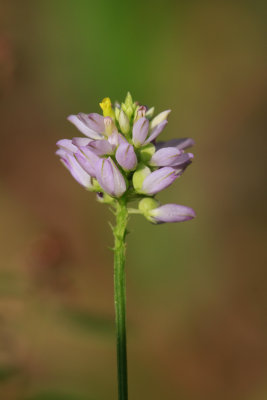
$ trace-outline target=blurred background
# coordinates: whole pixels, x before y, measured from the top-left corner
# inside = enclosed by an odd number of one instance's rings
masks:
[[[266,237],[264,226],[266,195],[264,162],[266,138],[266,4],[262,1],[138,1],[51,1],[9,0],[0,2],[0,115],[1,119],[0,180],[1,258],[0,269],[0,398],[4,400],[93,400],[116,399],[116,364],[113,295],[112,235],[107,222],[113,220],[109,210],[76,183],[54,155],[57,139],[77,137],[78,131],[65,119],[69,114],[99,112],[98,102],[106,95],[121,102],[129,89],[135,100],[156,108],[157,112],[172,108],[168,126],[161,139],[192,136],[196,142],[194,163],[177,183],[160,195],[161,202],[175,202],[193,207],[198,217],[189,223],[154,226],[138,215],[131,219],[127,258],[129,383],[130,399],[180,400],[263,400],[267,398],[267,352],[266,343],[267,275],[264,260]]]

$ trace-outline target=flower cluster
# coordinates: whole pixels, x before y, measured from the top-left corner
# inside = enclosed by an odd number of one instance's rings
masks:
[[[113,107],[109,98],[105,98],[100,104],[104,115],[95,113],[87,114],[70,115],[68,119],[86,137],[76,137],[71,140],[63,139],[57,142],[58,149],[56,153],[75,179],[88,190],[97,193],[97,198],[100,202],[112,204],[119,198],[124,197],[127,203],[134,200],[139,200],[139,207],[135,212],[142,214],[151,222],[156,223],[185,221],[195,217],[195,213],[191,208],[175,204],[160,205],[154,197],[157,193],[171,185],[175,180],[179,178],[193,159],[193,154],[183,151],[194,144],[193,139],[175,139],[164,142],[158,142],[157,138],[165,127],[170,110],[164,111],[154,117],[154,107],[148,108],[133,101],[129,92],[124,102]]]

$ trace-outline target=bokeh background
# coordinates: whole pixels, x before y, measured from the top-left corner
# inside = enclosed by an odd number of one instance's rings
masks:
[[[60,138],[77,136],[77,130],[65,119],[70,113],[99,111],[98,102],[105,96],[122,101],[129,89],[136,100],[148,105],[155,105],[157,113],[167,108],[173,109],[164,138],[192,136],[196,141],[194,163],[177,183],[160,195],[162,202],[176,202],[194,207],[198,218],[187,223],[152,226],[139,215],[131,219],[127,259],[129,382],[130,399],[180,400],[263,400],[267,398],[266,366],[267,362],[266,335],[267,277],[264,259],[266,240],[264,225],[266,198],[264,160],[266,156],[266,5],[264,1],[157,1],[9,0],[0,2],[0,106],[1,129],[0,164],[0,249],[0,398],[4,400],[93,400],[116,399],[116,363],[113,301],[112,238],[107,221],[113,220],[110,212],[74,181],[55,156],[55,142]]]

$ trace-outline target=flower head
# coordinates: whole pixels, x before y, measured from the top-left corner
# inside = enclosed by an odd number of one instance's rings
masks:
[[[170,110],[163,111],[154,117],[154,107],[149,108],[134,101],[129,93],[121,104],[117,103],[113,106],[109,97],[104,98],[100,104],[103,115],[96,113],[71,115],[67,118],[85,137],[75,137],[71,140],[63,139],[57,142],[59,148],[56,153],[75,179],[88,190],[97,192],[97,199],[103,203],[111,204],[115,202],[117,198],[124,197],[127,203],[136,199],[140,200],[138,212],[142,214],[152,223],[179,222],[194,218],[195,214],[191,208],[174,204],[160,205],[158,201],[154,198],[156,194],[168,187],[179,178],[193,159],[193,154],[184,151],[195,143],[192,139],[173,139],[167,142],[157,141],[158,137],[167,125]]]

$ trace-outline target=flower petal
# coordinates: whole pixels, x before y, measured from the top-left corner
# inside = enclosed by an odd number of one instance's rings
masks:
[[[95,154],[99,155],[99,156],[113,153],[113,148],[109,141],[104,139],[105,140],[94,140],[89,143],[88,148],[93,150]]]
[[[70,154],[73,154],[76,150],[77,152],[77,148],[72,142],[72,140],[66,139],[61,139],[56,143],[59,148],[62,149]]]
[[[64,156],[61,152],[61,160],[64,165],[69,171],[76,181],[86,188],[91,190],[92,186],[92,181],[91,177],[79,164],[73,155],[66,152],[65,152]],[[58,154],[59,150],[57,153]]]
[[[182,153],[179,149],[172,147],[167,147],[169,148],[164,148],[157,151],[153,154],[149,162],[150,166],[171,166],[175,165]]]
[[[165,120],[163,121],[153,128],[146,141],[145,140],[145,144],[149,143],[155,139],[162,131],[165,127],[168,122],[169,121]]]
[[[78,147],[85,146],[86,146],[93,140],[86,137],[74,137],[72,140],[72,144]]]
[[[149,211],[149,214],[154,223],[175,222],[181,222],[186,221],[192,219],[196,216],[195,211],[191,208],[189,207],[176,204],[168,204],[155,208]]]
[[[133,142],[135,146],[139,146],[143,144],[144,143],[148,133],[149,127],[149,120],[143,117],[136,121],[133,126]]]
[[[146,194],[151,195],[155,194],[161,191],[171,185],[178,177],[181,171],[177,172],[174,168],[168,167],[163,167],[153,172],[144,179],[142,187],[142,192]]]
[[[75,157],[77,161],[83,169],[93,177],[97,176],[96,175],[96,171],[95,168],[97,161],[98,163],[99,157],[87,146],[81,146],[77,152],[75,153]]]
[[[110,157],[107,159],[99,159],[97,163],[95,168],[96,172],[96,177],[100,186],[101,186],[106,193],[114,197],[120,197],[126,190],[126,184],[123,176]]]
[[[174,139],[164,142],[157,142],[156,146],[157,148],[158,149],[168,147],[175,147],[181,150],[191,147],[195,145],[195,141],[193,139],[189,138],[182,138],[180,139]]]
[[[128,142],[125,137],[121,134],[117,132],[113,132],[108,138],[108,142],[112,145],[113,150],[115,150],[116,147],[122,143],[128,143]]]
[[[123,143],[121,144],[120,144],[116,152],[116,159],[119,164],[124,170],[129,171],[135,169],[135,168],[137,164],[137,159],[133,146],[128,143]]]
[[[104,117],[100,115],[95,113],[89,114],[80,113],[77,115],[70,115],[67,119],[72,123],[84,134],[90,138],[95,139],[102,139],[103,137],[102,133],[105,133]]]

